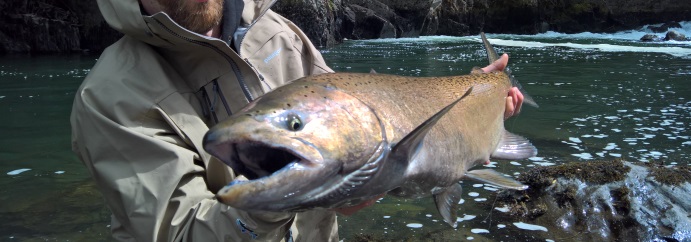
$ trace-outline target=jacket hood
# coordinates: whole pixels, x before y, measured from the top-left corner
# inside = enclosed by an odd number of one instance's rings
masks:
[[[234,72],[238,75],[238,80],[243,80],[245,95],[250,99],[264,93],[257,75],[238,54],[229,47],[229,43],[220,39],[206,36],[195,33],[183,28],[175,22],[165,12],[159,12],[149,16],[143,13],[138,0],[98,0],[99,8],[106,21],[115,29],[123,33],[127,37],[141,41],[157,48],[158,53],[166,60],[167,65],[185,80],[192,90],[198,90],[213,80],[223,75]],[[248,29],[262,16],[266,13],[277,0],[244,0],[244,4],[239,25],[241,28]]]
[[[141,40],[147,38],[145,37],[151,34],[143,18],[142,10],[140,7],[138,0],[97,0],[99,8],[104,18],[111,27],[124,34]]]
[[[147,16],[145,12],[141,8],[138,0],[97,0],[99,8],[104,18],[109,25],[116,30],[126,35],[156,46],[163,47],[171,44],[175,44],[175,41],[165,37],[166,33],[162,33],[157,25],[164,25],[168,27],[167,32],[173,32],[184,35],[185,38],[204,41],[204,40],[215,39],[194,33],[183,28],[176,24],[166,13],[160,12]],[[257,19],[263,15],[277,0],[244,0],[244,7],[240,24],[241,27],[249,27],[255,23]],[[159,23],[155,26],[150,26],[153,21]]]

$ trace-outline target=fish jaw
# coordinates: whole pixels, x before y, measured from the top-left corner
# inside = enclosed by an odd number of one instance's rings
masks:
[[[305,183],[293,182],[286,184],[286,181],[304,180],[313,181],[328,181],[337,174],[338,169],[328,169],[317,167],[306,167],[298,162],[294,162],[280,170],[269,176],[253,180],[237,180],[232,182],[217,193],[217,199],[227,205],[247,211],[271,211],[276,212],[299,211],[311,208],[304,204],[309,200],[310,194],[321,192],[324,183],[312,182]]]
[[[237,180],[222,188],[217,194],[217,198],[222,202],[233,207],[249,211],[297,211],[305,208],[292,205],[301,203],[308,194],[319,192],[325,183],[312,181],[326,181],[333,178],[341,168],[341,164],[334,162],[325,162],[319,150],[312,144],[299,138],[291,137],[268,133],[261,122],[248,117],[234,119],[232,124],[212,128],[204,138],[205,149],[211,154],[218,157],[237,172],[246,176],[249,180]]]
[[[343,192],[341,188],[349,174],[361,170],[364,165],[378,155],[377,144],[382,144],[383,128],[381,122],[371,108],[356,98],[327,86],[300,82],[287,85],[268,93],[228,119],[211,128],[204,137],[204,149],[250,180],[246,181],[235,181],[222,189],[216,194],[219,201],[236,208],[251,211],[272,211],[277,212],[300,211],[317,207],[328,208],[348,205],[372,194],[361,194],[354,190]],[[299,117],[303,125],[298,129],[291,129],[289,117]],[[364,175],[356,178],[364,178],[362,185],[366,183],[368,176]]]

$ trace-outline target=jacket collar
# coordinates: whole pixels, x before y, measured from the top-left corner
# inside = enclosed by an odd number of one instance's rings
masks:
[[[106,21],[115,29],[130,37],[134,38],[158,48],[162,56],[166,57],[166,61],[185,79],[193,90],[197,90],[219,76],[226,74],[234,69],[230,61],[237,63],[245,62],[229,47],[227,43],[217,38],[208,37],[195,33],[183,28],[176,23],[165,13],[161,12],[150,15],[143,15],[138,0],[98,0],[99,8]],[[277,0],[244,0],[244,6],[240,26],[250,28]]]

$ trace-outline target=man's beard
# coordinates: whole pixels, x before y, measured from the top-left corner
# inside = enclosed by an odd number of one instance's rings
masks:
[[[222,18],[223,8],[223,0],[209,0],[206,2],[194,2],[190,0],[158,0],[165,12],[177,23],[190,31],[204,35],[214,27],[220,24]]]

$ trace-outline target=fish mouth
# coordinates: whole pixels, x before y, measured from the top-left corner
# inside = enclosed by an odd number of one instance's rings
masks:
[[[243,175],[250,180],[253,180],[271,175],[276,172],[294,163],[302,163],[306,165],[310,163],[307,159],[287,149],[273,147],[260,142],[245,142],[232,144],[233,151],[228,163],[237,172]]]
[[[236,172],[245,176],[248,180],[236,179],[218,191],[215,197],[220,201],[235,208],[250,211],[288,212],[301,211],[318,206],[318,199],[321,195],[333,182],[341,168],[340,162],[325,162],[319,150],[307,141],[293,137],[274,137],[266,142],[262,139],[233,139],[229,140],[215,139],[214,134],[207,134],[205,141],[205,149],[211,154],[219,158]]]

